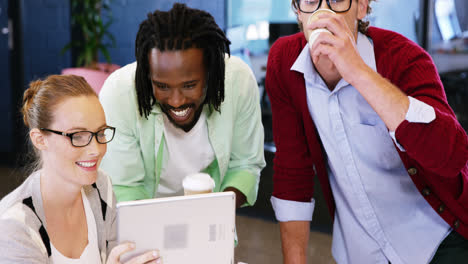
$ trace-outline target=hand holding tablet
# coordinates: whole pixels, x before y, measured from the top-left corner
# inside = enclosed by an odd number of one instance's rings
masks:
[[[160,198],[134,201],[123,202],[117,203],[117,239],[119,243],[134,241],[136,249],[123,254],[121,259],[123,263],[135,257],[158,248],[165,264],[192,263],[217,264],[233,264],[234,256],[235,226],[235,193],[231,192],[210,193]]]

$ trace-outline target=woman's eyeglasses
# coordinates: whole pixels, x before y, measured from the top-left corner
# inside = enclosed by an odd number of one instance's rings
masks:
[[[71,133],[67,133],[50,129],[44,128],[40,128],[40,130],[51,132],[60,135],[64,136],[69,137],[73,146],[78,147],[83,147],[89,145],[93,137],[95,136],[98,143],[105,144],[109,142],[113,139],[115,132],[115,127],[106,127],[96,132],[86,131],[80,131]]]

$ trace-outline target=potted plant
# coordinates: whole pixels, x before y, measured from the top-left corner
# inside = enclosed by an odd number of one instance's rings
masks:
[[[98,94],[107,76],[121,66],[112,64],[108,49],[115,45],[115,37],[109,32],[109,28],[112,22],[109,0],[70,0],[71,8],[72,41],[62,49],[62,53],[70,49],[76,60],[76,68],[68,68],[62,70],[62,74],[73,74],[83,76]],[[99,54],[102,54],[107,63],[99,63]]]

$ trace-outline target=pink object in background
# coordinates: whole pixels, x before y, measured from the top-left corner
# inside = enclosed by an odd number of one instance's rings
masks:
[[[87,68],[81,67],[83,68],[67,68],[62,70],[61,75],[76,75],[84,77],[91,87],[95,90],[98,96],[104,82],[111,73],[116,70],[120,68],[120,66],[115,64],[99,63],[96,65],[98,69]]]

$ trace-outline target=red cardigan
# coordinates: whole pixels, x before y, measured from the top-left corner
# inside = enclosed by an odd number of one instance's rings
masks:
[[[436,119],[429,124],[402,122],[396,130],[396,138],[407,152],[402,152],[397,149],[409,175],[418,189],[427,201],[452,228],[468,239],[468,137],[456,119],[454,113],[447,103],[445,92],[434,64],[429,55],[421,48],[411,41],[396,33],[371,26],[366,34],[373,40],[377,70],[380,75],[389,80],[407,94],[434,107]],[[273,196],[287,200],[309,202],[313,196],[313,176],[317,174],[330,212],[333,218],[335,207],[327,174],[323,150],[320,139],[308,109],[305,82],[302,74],[289,70],[307,42],[302,32],[276,40],[269,52],[265,86],[269,96],[272,108],[274,141],[277,149],[274,160]]]

